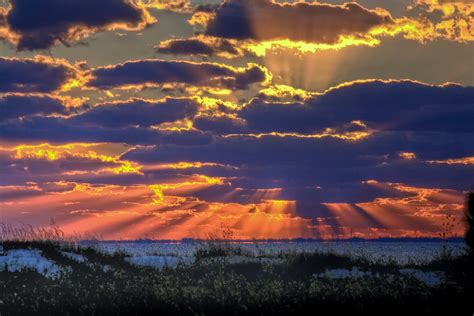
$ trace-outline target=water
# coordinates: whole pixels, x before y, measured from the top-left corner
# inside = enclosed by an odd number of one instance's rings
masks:
[[[411,261],[420,262],[429,262],[445,251],[449,252],[454,256],[463,255],[466,251],[466,245],[461,242],[380,242],[375,241],[365,242],[343,242],[341,241],[333,242],[310,241],[312,242],[269,242],[247,243],[234,243],[233,246],[240,247],[250,254],[269,257],[277,255],[281,253],[330,252],[353,256],[362,256],[370,258],[374,260],[394,260],[400,263],[407,263]],[[123,252],[130,256],[163,256],[192,257],[197,249],[207,246],[202,242],[180,243],[146,242],[100,242],[92,246],[106,253]]]

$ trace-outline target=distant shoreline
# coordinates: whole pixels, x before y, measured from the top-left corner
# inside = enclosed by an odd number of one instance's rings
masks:
[[[407,237],[403,238],[381,238],[369,239],[359,238],[337,239],[320,239],[306,238],[284,239],[249,239],[217,240],[201,239],[185,238],[178,240],[141,239],[131,240],[82,240],[81,243],[156,243],[195,243],[216,242],[239,243],[296,243],[319,242],[352,242],[356,243],[365,242],[382,242],[386,243],[405,242],[417,242],[424,243],[429,242],[438,243],[442,242],[457,243],[463,243],[465,242],[464,238],[460,237],[446,238],[448,239],[423,237],[419,238],[411,237]]]

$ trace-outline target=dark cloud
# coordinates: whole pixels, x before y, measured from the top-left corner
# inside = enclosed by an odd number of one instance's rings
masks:
[[[214,50],[211,46],[204,42],[197,39],[173,39],[162,42],[157,48],[158,53],[171,54],[176,54],[205,55],[214,55]]]
[[[136,100],[126,102],[101,104],[71,117],[45,117],[37,116],[21,119],[12,119],[0,123],[0,133],[4,140],[14,142],[108,142],[155,146],[133,149],[121,158],[145,165],[183,161],[199,161],[235,166],[240,169],[200,169],[198,173],[210,176],[224,176],[231,185],[218,189],[202,189],[192,195],[207,201],[251,203],[264,197],[264,189],[281,188],[278,198],[297,201],[297,213],[311,218],[316,209],[320,210],[320,203],[335,202],[365,202],[381,196],[392,196],[395,192],[385,192],[379,187],[368,187],[363,181],[374,180],[381,182],[404,183],[408,185],[462,190],[471,186],[474,175],[473,165],[429,163],[431,161],[474,156],[474,129],[466,123],[471,116],[473,88],[452,85],[432,86],[410,81],[369,81],[347,84],[331,89],[302,103],[290,104],[265,103],[257,98],[242,110],[218,116],[196,113],[198,105],[191,99],[169,99],[159,102]],[[175,175],[193,175],[197,170],[162,171],[149,169],[144,176],[132,175],[112,178],[94,177],[91,182],[131,184],[135,181],[151,184],[164,177],[171,178]],[[340,133],[364,131],[366,127],[356,124],[345,124],[352,120],[362,120],[374,129],[370,135],[357,140],[348,140],[329,134],[313,138],[305,138],[309,132],[342,126]],[[184,118],[194,120],[194,130],[162,130],[149,127]],[[296,134],[245,135],[240,133],[253,133],[267,131],[291,131]],[[401,153],[414,153],[413,159],[405,159]],[[453,120],[449,113],[458,113],[456,125]]]
[[[90,86],[101,89],[109,89],[130,86],[135,86],[158,85],[169,83],[190,84],[188,85],[219,87],[231,89],[245,89],[251,84],[264,82],[268,75],[265,68],[254,64],[250,64],[245,68],[237,68],[216,63],[203,62],[175,61],[156,60],[151,60],[129,61],[124,63],[110,66],[97,68],[92,71],[93,78],[89,83]]]
[[[110,29],[123,29],[127,30],[143,28],[155,21],[146,10],[128,1],[122,0],[103,0],[99,1],[89,0],[44,0],[40,1],[18,0],[10,0],[11,8],[6,14],[6,20],[10,32],[18,36],[17,45],[18,50],[28,50],[47,49],[60,42],[66,44],[70,41],[74,41],[90,33]]]
[[[474,87],[464,87],[456,85],[433,86],[412,81],[382,81],[381,80],[355,82],[331,89],[302,103],[298,102],[290,105],[285,103],[269,102],[256,98],[246,106],[239,115],[247,121],[249,129],[257,131],[273,131],[309,133],[343,125],[355,120],[363,121],[371,128],[386,130],[466,132],[474,132]]]
[[[61,60],[53,60],[47,57],[36,57],[33,59],[8,58],[0,57],[0,93],[11,92],[41,92],[45,93],[52,92],[61,88],[68,80],[73,79],[76,75],[76,71],[72,66]]]
[[[137,144],[167,144],[172,143],[184,145],[202,145],[212,141],[212,135],[198,130],[160,129],[159,125],[163,123],[172,123],[179,120],[192,119],[198,112],[200,105],[199,100],[195,98],[167,98],[160,100],[131,99],[127,101],[103,103],[92,106],[84,105],[74,108],[68,108],[65,100],[59,97],[42,95],[12,95],[4,95],[0,100],[0,111],[2,119],[0,123],[0,133],[4,140],[15,142],[102,142]],[[67,114],[67,116],[45,116],[51,114]]]
[[[143,127],[135,126],[111,128],[95,126],[91,126],[86,124],[74,124],[66,118],[56,117],[42,117],[38,116],[20,120],[11,120],[0,124],[0,133],[3,139],[15,142],[27,142],[31,141],[42,142],[103,142],[122,143],[146,145],[169,144],[174,144],[200,146],[208,143],[212,141],[212,135],[195,130],[185,131],[173,131],[159,130],[148,127]]]
[[[432,86],[410,81],[366,81],[345,84],[310,98],[303,102],[291,104],[266,103],[258,98],[242,109],[237,108],[216,115],[201,112],[193,98],[167,99],[160,101],[133,100],[122,102],[100,104],[70,117],[43,117],[39,115],[0,122],[0,133],[6,142],[95,143],[106,142],[142,145],[120,155],[120,160],[126,160],[142,166],[142,174],[135,173],[115,175],[108,173],[93,174],[94,170],[117,166],[106,162],[95,162],[80,156],[54,161],[21,160],[0,156],[3,163],[0,167],[1,183],[21,185],[28,181],[54,181],[56,175],[72,170],[89,172],[60,176],[69,181],[84,181],[93,185],[145,185],[178,181],[201,174],[211,177],[223,177],[223,184],[172,193],[198,201],[232,203],[259,203],[269,198],[296,201],[293,215],[314,219],[334,220],[334,213],[324,203],[361,203],[370,202],[377,198],[418,198],[416,191],[395,189],[384,183],[402,183],[406,186],[447,189],[462,191],[471,187],[474,174],[474,164],[431,163],[429,161],[474,157],[474,129],[467,123],[473,98],[472,88],[453,85]],[[360,124],[346,124],[354,120],[363,120],[371,129],[371,134],[357,140],[342,139],[337,133],[308,138],[309,134],[331,126],[341,134],[369,130]],[[214,163],[218,166],[234,166],[230,168],[218,167],[177,169],[156,167],[180,161]],[[177,129],[161,130],[152,126],[183,119],[193,120],[194,129],[182,130]],[[354,207],[355,211],[374,227],[385,227],[369,214]],[[414,218],[401,215],[407,227],[418,227]],[[284,131],[293,133],[258,135],[260,131]],[[447,200],[451,199],[454,193],[446,191],[443,196]],[[449,113],[458,113],[456,125],[453,120]],[[386,212],[401,212],[396,207]],[[413,152],[413,157],[401,155]]]
[[[68,112],[68,110],[63,104],[61,100],[54,97],[42,95],[25,95],[12,94],[8,95],[0,96],[0,121],[34,115],[38,115],[63,114]]]
[[[89,110],[70,118],[68,122],[78,125],[95,125],[101,127],[116,128],[134,126],[148,127],[166,122],[170,122],[194,116],[199,108],[199,104],[194,99],[176,99],[168,98],[162,101],[156,101],[137,99],[133,99],[126,102],[121,102],[105,103],[97,105]]]
[[[228,134],[239,133],[250,132],[246,125],[245,120],[238,118],[227,116],[199,116],[194,119],[193,124],[194,127],[204,131],[208,131],[212,132],[216,134]]]
[[[223,188],[219,192],[212,189],[196,193],[196,196],[209,201],[251,203],[258,199],[258,195],[249,194],[249,190],[281,188],[278,198],[297,201],[297,213],[304,216],[314,216],[316,211],[321,209],[320,203],[354,203],[371,201],[376,197],[392,196],[393,192],[384,192],[383,188],[366,186],[363,181],[372,180],[383,182],[401,183],[423,187],[433,187],[463,190],[471,186],[474,175],[474,165],[441,165],[426,163],[425,158],[438,157],[450,157],[455,153],[460,156],[474,156],[474,133],[455,136],[442,133],[433,134],[394,132],[377,134],[365,140],[354,142],[334,138],[312,139],[271,136],[259,138],[236,137],[220,139],[200,147],[168,145],[151,148],[140,148],[125,154],[123,158],[145,163],[153,163],[179,161],[206,161],[236,166],[240,168],[232,173],[209,173],[213,176],[228,176],[232,186],[227,189]],[[414,160],[404,160],[399,157],[399,153],[411,150],[420,156]],[[244,189],[235,191],[235,187]]]
[[[157,48],[158,53],[178,55],[190,55],[213,56],[217,56],[230,58],[242,56],[244,54],[244,50],[239,48],[228,40],[203,37],[193,38],[173,39],[162,42],[160,44]]]
[[[209,189],[196,194],[202,199],[221,202],[251,203],[263,189],[280,188],[279,198],[297,201],[298,214],[312,216],[322,203],[346,202],[355,203],[371,201],[376,197],[390,196],[390,194],[414,194],[400,191],[383,192],[380,187],[366,185],[363,181],[372,180],[382,182],[403,183],[414,186],[463,190],[471,186],[474,175],[473,164],[433,164],[428,161],[474,156],[473,104],[474,88],[454,85],[433,86],[411,81],[366,81],[346,84],[329,90],[306,101],[292,104],[267,103],[260,99],[255,99],[235,116],[208,117],[198,115],[193,126],[225,136],[215,136],[215,141],[200,147],[164,146],[157,148],[140,148],[126,154],[125,158],[144,163],[181,161],[206,161],[240,167],[237,171],[225,174],[233,185],[229,188],[222,187],[219,191]],[[349,140],[338,137],[339,134],[366,131],[372,127],[370,134],[358,140]],[[335,134],[321,132],[327,128],[337,129]],[[407,160],[402,153],[413,153],[413,157]],[[367,128],[362,122],[347,124],[355,119],[367,123]],[[318,137],[307,138],[311,133],[319,133]],[[272,133],[274,131],[285,132],[290,134]]]
[[[92,173],[103,168],[113,168],[119,166],[113,162],[102,161],[98,159],[93,159],[85,157],[75,157],[71,155],[57,160],[52,161],[45,159],[36,159],[28,158],[16,159],[9,153],[5,151],[0,151],[0,157],[2,161],[0,165],[0,184],[15,185],[20,185],[29,182],[53,182],[58,181],[58,176],[63,180],[72,178],[81,179],[81,172],[88,172]],[[72,174],[70,175],[64,174],[71,171],[76,172],[80,171],[77,175]],[[98,176],[93,174],[90,178]]]
[[[333,137],[326,137],[313,139],[309,138],[269,136],[259,138],[242,136],[218,138],[204,147],[183,149],[179,147],[159,148],[155,151],[151,149],[138,150],[137,154],[129,153],[131,159],[139,158],[142,162],[161,161],[169,162],[178,160],[207,161],[238,166],[289,166],[295,169],[300,168],[304,171],[309,166],[320,168],[324,166],[328,172],[334,172],[331,167],[337,167],[341,170],[346,169],[368,167],[374,167],[388,163],[402,161],[398,154],[402,152],[415,152],[420,158],[416,161],[423,160],[441,159],[452,156],[454,152],[459,156],[474,156],[474,139],[468,136],[473,134],[420,133],[398,132],[381,132],[359,141],[349,141]],[[354,174],[366,177],[376,176],[374,172],[367,174],[354,169]],[[327,177],[320,177],[324,179],[332,179]]]
[[[285,39],[300,41],[332,44],[337,42],[340,37],[363,34],[378,26],[389,24],[393,22],[388,12],[381,10],[369,10],[356,3],[346,3],[342,5],[333,5],[329,4],[300,2],[294,3],[279,3],[269,0],[227,0],[217,7],[215,15],[207,24],[205,35],[242,40],[250,39],[259,41]]]

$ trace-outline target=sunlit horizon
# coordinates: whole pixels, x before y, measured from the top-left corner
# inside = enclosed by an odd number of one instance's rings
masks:
[[[474,188],[474,60],[472,56],[474,36],[474,5],[465,1],[416,0],[391,4],[372,0],[353,2],[330,0],[326,2],[257,0],[193,1],[115,1],[91,11],[92,0],[63,6],[50,1],[32,8],[19,1],[0,1],[0,222],[11,226],[47,227],[53,218],[67,236],[100,236],[105,240],[155,239],[159,240],[204,239],[227,227],[235,239],[307,239],[461,237],[465,235],[464,210],[466,193]]]

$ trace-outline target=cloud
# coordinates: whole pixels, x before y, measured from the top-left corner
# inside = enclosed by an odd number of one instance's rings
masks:
[[[187,13],[192,12],[192,7],[191,0],[134,0],[134,2],[142,7],[156,9],[160,10],[164,10],[181,13]]]
[[[12,41],[19,50],[29,50],[48,49],[59,43],[64,43],[67,47],[69,42],[76,41],[93,33],[110,30],[141,30],[156,21],[145,8],[135,3],[123,0],[103,0],[99,1],[87,0],[70,0],[66,2],[61,0],[44,0],[40,2],[33,2],[26,0],[11,0],[9,10],[3,12],[3,19],[7,25],[10,36],[6,38],[3,33],[4,39]]]
[[[107,127],[100,127],[95,121],[94,126],[79,122],[73,125],[74,117],[67,118],[54,116],[50,117],[35,116],[29,118],[8,120],[4,122],[0,122],[0,133],[4,140],[14,142],[29,142],[33,141],[40,142],[101,142],[124,143],[141,145],[160,144],[175,144],[199,146],[211,142],[213,138],[211,134],[192,129],[177,130],[154,127],[129,126]]]
[[[435,188],[425,188],[409,186],[399,183],[382,183],[375,181],[368,181],[366,185],[380,187],[386,190],[402,193],[408,193],[408,196],[391,198],[378,198],[365,203],[346,204],[340,203],[330,203],[324,204],[335,218],[338,227],[355,227],[359,232],[362,227],[373,226],[373,233],[380,234],[385,230],[399,231],[402,235],[411,236],[415,233],[427,236],[439,237],[439,233],[442,229],[443,223],[449,218],[452,224],[451,230],[447,233],[451,236],[462,235],[464,231],[463,208],[462,202],[464,198],[463,193],[452,190],[446,190]]]
[[[258,138],[245,136],[216,138],[216,140],[201,147],[191,147],[187,148],[170,146],[153,149],[148,148],[138,149],[126,154],[130,159],[145,162],[160,161],[171,162],[176,160],[181,161],[205,161],[251,168],[258,168],[275,166],[279,167],[288,166],[293,172],[317,169],[322,173],[317,177],[322,181],[338,183],[339,179],[333,175],[343,176],[356,175],[356,179],[362,180],[367,175],[357,168],[375,168],[370,174],[372,178],[394,166],[398,168],[415,168],[424,163],[428,169],[435,170],[436,166],[425,163],[426,160],[441,160],[452,156],[451,152],[455,152],[462,156],[472,156],[473,150],[472,145],[474,141],[466,134],[454,135],[443,133],[380,132],[356,142],[336,137],[306,138],[288,136],[270,135]],[[405,160],[398,154],[411,151],[417,154],[417,159]],[[310,182],[314,180],[310,174],[295,174],[291,178],[307,178]],[[406,176],[416,179],[416,175],[408,173]],[[428,178],[437,179],[438,175],[428,175]],[[395,179],[406,175],[394,175]],[[273,171],[269,171],[267,176],[271,177]],[[462,182],[467,183],[469,179],[465,178]],[[349,174],[345,172],[354,168]],[[289,171],[281,169],[282,173]],[[254,174],[252,178],[258,177]],[[277,176],[278,172],[272,175]],[[406,182],[406,179],[399,182]]]
[[[304,52],[314,52],[318,50],[338,49],[353,45],[364,45],[373,46],[378,45],[379,41],[372,33],[382,29],[392,28],[396,23],[388,11],[380,8],[373,10],[367,9],[354,2],[337,5],[318,3],[297,2],[293,3],[279,3],[272,0],[260,0],[256,1],[242,0],[228,0],[215,7],[204,6],[198,7],[190,23],[195,24],[204,24],[204,34],[209,37],[231,39],[234,47],[239,47],[244,51],[259,56],[265,55],[266,51],[270,49],[291,48]]]
[[[432,160],[428,161],[429,163],[438,164],[446,164],[450,165],[452,164],[457,165],[455,164],[464,165],[474,165],[474,157],[463,157],[461,158],[454,158],[442,160]]]
[[[454,85],[430,85],[408,80],[371,80],[352,82],[332,88],[321,94],[306,95],[300,102],[270,102],[257,98],[230,115],[212,116],[199,116],[194,119],[194,127],[213,132],[215,141],[200,147],[162,146],[156,149],[137,149],[126,154],[126,158],[146,163],[161,161],[170,162],[177,160],[206,161],[240,167],[237,172],[228,175],[233,186],[244,190],[228,194],[221,192],[207,193],[199,198],[225,202],[250,203],[249,197],[245,190],[276,187],[282,188],[282,198],[297,201],[296,211],[308,217],[315,205],[328,202],[368,201],[377,196],[382,196],[384,192],[362,191],[359,184],[369,178],[384,182],[397,182],[418,186],[430,185],[461,190],[471,185],[470,176],[474,171],[468,159],[449,160],[454,152],[459,157],[472,157],[474,153],[473,104],[473,88]]]
[[[469,0],[417,0],[408,8],[422,15],[437,13],[442,15],[435,18],[433,25],[437,32],[448,39],[464,42],[474,41],[474,3]]]
[[[334,138],[325,138],[313,139],[292,137],[268,136],[260,138],[250,138],[242,137],[218,139],[210,144],[198,147],[169,145],[135,149],[124,155],[124,159],[132,160],[144,165],[184,160],[191,161],[206,161],[226,165],[237,166],[235,170],[199,170],[205,174],[211,176],[224,176],[230,185],[193,192],[193,196],[209,203],[238,203],[242,204],[257,203],[266,197],[269,198],[295,201],[294,213],[303,218],[332,217],[322,206],[325,203],[368,203],[378,198],[401,198],[413,195],[413,192],[390,190],[383,186],[373,185],[373,182],[396,182],[419,188],[428,187],[455,190],[461,196],[461,191],[470,187],[474,171],[471,165],[458,164],[454,165],[426,163],[429,157],[449,157],[452,152],[469,155],[473,153],[473,133],[456,138],[448,134],[425,134],[398,132],[376,134],[369,138],[355,142]],[[399,153],[409,150],[417,153],[417,159],[407,160],[400,157]],[[160,175],[151,170],[146,173],[148,177],[158,179]]]
[[[436,235],[447,213],[461,219],[464,190],[471,189],[474,176],[474,88],[455,84],[427,84],[411,80],[359,80],[340,85],[318,94],[280,84],[284,78],[274,78],[265,67],[238,59],[229,65],[207,61],[201,57],[231,58],[265,54],[268,49],[296,49],[300,52],[335,50],[358,45],[377,46],[387,37],[402,37],[422,42],[441,39],[462,42],[472,41],[472,5],[465,1],[416,0],[408,17],[396,17],[383,8],[369,9],[355,3],[332,4],[262,0],[226,0],[216,5],[198,6],[189,22],[196,32],[188,38],[190,27],[184,25],[155,48],[156,53],[190,57],[194,61],[163,59],[131,60],[109,65],[98,62],[94,52],[86,52],[94,66],[41,56],[30,58],[0,58],[0,207],[4,219],[38,224],[53,216],[70,231],[96,230],[109,238],[137,238],[147,236],[163,238],[195,237],[196,231],[205,234],[227,222],[240,237],[309,237],[346,235],[372,236]],[[119,30],[139,32],[156,21],[150,14],[154,10],[169,10],[162,19],[187,19],[194,7],[189,1],[132,0],[76,1],[43,0],[40,5],[18,0],[0,11],[0,37],[16,46],[21,52],[77,43],[97,32]],[[274,66],[284,73],[294,71],[291,54],[275,55]],[[143,41],[154,34],[161,38],[167,29],[143,33]],[[86,51],[71,49],[69,57],[75,60]],[[123,36],[124,44],[138,39],[132,36]],[[448,50],[455,44],[443,43],[438,48]],[[166,95],[192,95],[188,97],[160,97]]]
[[[63,104],[62,99],[56,97],[45,95],[38,95],[32,94],[28,95],[16,94],[7,94],[0,97],[0,121],[35,115],[65,114],[71,111]]]
[[[415,0],[412,5],[409,6],[408,9],[413,10],[423,10],[429,13],[441,13],[443,18],[449,18],[454,17],[458,18],[461,17],[467,18],[473,14],[474,4],[469,0]]]
[[[189,22],[194,25],[202,25],[206,36],[234,40],[233,46],[258,56],[264,56],[268,50],[293,49],[303,53],[330,50],[338,50],[346,47],[362,45],[372,47],[379,45],[383,37],[392,37],[400,35],[407,39],[425,42],[438,39],[462,42],[473,41],[472,30],[473,20],[472,15],[466,18],[445,20],[440,22],[426,16],[405,17],[395,18],[384,8],[368,9],[354,2],[345,3],[338,5],[313,2],[314,3],[303,2],[283,3],[272,0],[227,0],[216,6],[198,6],[192,18]]]
[[[137,175],[142,175],[141,171],[141,166],[134,162],[120,159],[121,155],[132,147],[121,144],[89,143],[70,143],[62,145],[53,145],[46,143],[35,145],[20,145],[0,148],[0,155],[2,159],[2,165],[0,169],[0,173],[4,181],[10,184],[21,184],[27,182],[46,182],[69,179],[81,179],[89,177],[92,181],[99,176],[122,175],[130,174]]]
[[[137,88],[152,87],[170,83],[184,84],[194,86],[213,87],[229,89],[247,89],[249,85],[256,83],[265,83],[270,80],[270,76],[268,72],[264,67],[254,64],[250,64],[245,68],[238,68],[217,63],[203,62],[177,61],[169,61],[157,59],[151,59],[147,60],[130,61],[120,64],[95,68],[92,72],[93,79],[88,83],[92,87],[101,89],[124,88]]]
[[[56,217],[60,223],[65,222],[63,229],[68,233],[101,231],[105,238],[140,238],[144,236],[159,238],[203,237],[207,234],[222,228],[223,218],[238,238],[267,238],[322,237],[327,238],[356,236],[369,238],[385,236],[399,237],[416,235],[436,236],[442,228],[444,218],[449,215],[455,224],[452,235],[463,233],[462,216],[463,196],[461,192],[434,188],[421,188],[395,183],[383,183],[369,180],[365,187],[378,187],[393,194],[390,198],[375,198],[367,202],[355,203],[323,203],[310,219],[294,213],[295,201],[271,198],[279,193],[279,188],[265,191],[255,190],[254,194],[267,197],[256,203],[238,203],[208,202],[189,196],[200,190],[218,189],[224,185],[217,179],[194,176],[181,179],[179,182],[148,185],[139,184],[126,186],[64,181],[32,185],[0,186],[0,204],[9,206],[3,217],[7,218],[28,218],[32,224],[41,224],[45,218]],[[22,210],[36,208],[37,212],[25,214]]]
[[[134,218],[136,212],[162,220],[165,213],[174,218],[166,225],[161,221],[157,229],[164,232],[184,221],[197,227],[192,218],[209,218],[210,223],[217,223],[216,213],[251,223],[250,214],[267,219],[280,216],[286,224],[297,222],[299,226],[290,232],[303,231],[309,236],[325,227],[336,232],[341,229],[347,233],[351,227],[360,234],[430,234],[437,230],[442,219],[437,215],[446,213],[448,208],[462,214],[462,191],[471,186],[474,171],[470,156],[474,158],[474,129],[466,123],[471,119],[473,88],[456,85],[430,85],[408,80],[371,80],[346,83],[319,94],[302,93],[283,87],[261,93],[246,106],[233,106],[220,102],[198,98],[151,100],[134,99],[95,105],[73,115],[43,117],[42,114],[0,122],[0,133],[5,141],[18,143],[125,142],[132,148],[113,154],[107,148],[85,147],[27,147],[22,159],[3,158],[2,183],[8,186],[25,184],[28,179],[42,184],[59,178],[78,183],[67,202],[73,202],[86,191],[91,195],[118,194],[124,199],[107,199],[105,205],[93,203],[92,199],[67,207],[77,216],[122,216],[109,211],[117,210]],[[234,228],[249,234],[249,226],[236,224]],[[296,92],[298,101],[280,102],[279,98],[293,98]],[[48,214],[65,210],[57,204]],[[139,172],[114,172],[118,167]],[[52,203],[54,195],[48,194],[42,198]],[[43,159],[29,158],[35,153]],[[18,196],[38,193],[14,193]],[[8,210],[18,210],[18,205]]]
[[[197,112],[199,105],[197,101],[193,99],[181,99],[165,98],[167,99],[158,101],[138,99],[133,99],[123,102],[115,102],[98,104],[89,110],[68,119],[68,123],[79,125],[92,125],[109,128],[117,128],[135,126],[149,127],[167,122],[172,122],[194,116]]]
[[[181,55],[215,56],[226,58],[231,58],[244,56],[247,52],[245,49],[239,47],[239,46],[235,41],[213,37],[199,36],[191,38],[186,38],[172,39],[161,42],[156,48],[158,53],[166,54]]]
[[[252,39],[260,41],[286,39],[297,41],[325,43],[331,44],[336,43],[341,36],[368,32],[371,28],[393,22],[387,11],[380,10],[369,10],[355,3],[346,3],[342,5],[336,5],[300,2],[292,4],[288,3],[279,3],[267,0],[248,1],[244,0],[225,1],[217,8],[214,18],[209,21],[206,28],[206,35],[243,40]]]
[[[449,134],[453,141],[450,148],[469,157],[463,137],[474,132],[471,124],[474,114],[473,104],[474,88],[455,85],[430,85],[406,80],[396,81],[369,80],[352,82],[332,88],[321,94],[309,94],[295,102],[280,102],[275,99],[257,97],[242,107],[233,107],[224,103],[200,98],[168,98],[161,100],[151,100],[133,99],[99,104],[79,111],[67,117],[47,117],[37,116],[21,119],[12,119],[0,125],[0,130],[5,139],[15,140],[101,142],[126,142],[132,144],[172,143],[207,144],[216,138],[231,144],[236,141],[254,139],[256,144],[260,140],[298,139],[302,142],[325,144],[356,142],[358,147],[371,151],[369,144],[377,146],[373,141],[385,138],[391,148],[385,148],[389,153],[396,150],[395,155],[400,158],[400,152],[414,153],[415,157],[437,160],[444,157],[423,157],[414,149],[425,150],[430,142],[434,147],[433,135]],[[409,141],[418,147],[400,146],[408,133],[418,133],[418,138]],[[424,134],[428,140],[423,144]],[[39,109],[34,113],[43,114]],[[377,149],[377,154],[385,154]],[[198,161],[208,161],[199,157]],[[246,157],[252,156],[242,153]]]
[[[14,42],[18,40],[18,39],[17,35],[13,34],[9,29],[6,16],[7,16],[8,11],[5,7],[0,7],[0,39],[9,42]]]
[[[54,92],[63,89],[68,89],[80,83],[79,70],[64,60],[58,59],[53,60],[52,58],[41,56],[37,56],[33,58],[14,58],[0,57],[0,72],[2,75],[0,78],[0,93],[11,92],[40,92],[45,93]]]
[[[364,125],[377,130],[393,130],[447,132],[474,132],[472,124],[474,117],[474,88],[461,86],[452,84],[436,86],[408,80],[367,80],[347,83],[330,89],[322,94],[311,97],[302,102],[287,103],[269,102],[258,98],[254,99],[244,107],[240,114],[241,118],[245,119],[250,129],[259,132],[270,132],[274,131],[308,133],[345,125],[355,121],[360,123],[352,124],[352,128],[364,129]]]
[[[217,116],[207,115],[200,115],[193,120],[193,126],[198,129],[205,131],[210,131],[216,134],[225,134],[242,133],[249,132],[251,131],[247,128],[247,124],[245,120],[235,116],[236,115],[221,115]]]

